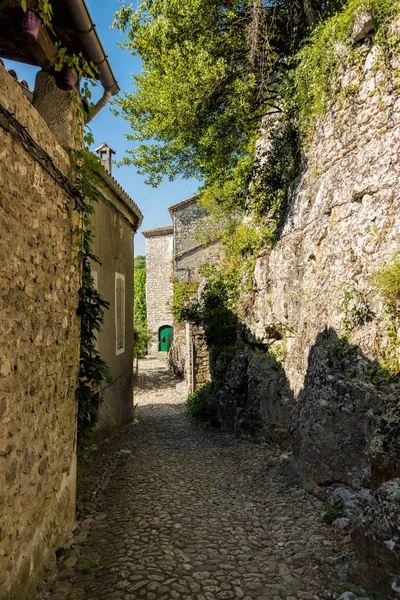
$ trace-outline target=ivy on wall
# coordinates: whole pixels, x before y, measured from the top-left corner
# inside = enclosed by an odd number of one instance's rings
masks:
[[[174,318],[175,322],[181,322],[185,319],[183,317],[183,313],[185,306],[185,298],[197,298],[198,282],[193,282],[185,284],[178,281],[173,281],[173,290],[171,307],[171,311]]]
[[[75,204],[75,209],[79,216],[79,224],[75,231],[77,246],[76,258],[81,268],[81,283],[79,294],[78,314],[81,322],[79,378],[77,391],[78,403],[78,446],[81,448],[94,428],[99,405],[102,401],[101,386],[106,383],[111,383],[112,379],[106,362],[101,358],[96,346],[97,335],[103,325],[104,311],[109,308],[109,303],[102,298],[95,286],[91,266],[92,262],[99,263],[99,259],[94,255],[92,250],[94,237],[91,227],[91,216],[94,211],[94,205],[98,201],[100,193],[97,189],[103,184],[97,174],[102,167],[95,155],[85,149],[76,152],[77,166],[77,177],[75,184],[79,196]]]

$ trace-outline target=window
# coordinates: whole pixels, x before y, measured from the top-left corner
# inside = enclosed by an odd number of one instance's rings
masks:
[[[119,355],[125,352],[125,276],[119,273],[115,273],[115,319],[116,341],[116,354]]]

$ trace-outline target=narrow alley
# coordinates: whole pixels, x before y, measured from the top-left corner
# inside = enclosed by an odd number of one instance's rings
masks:
[[[234,599],[283,600],[330,599],[339,586],[338,570],[343,569],[345,537],[323,525],[319,515],[322,507],[319,501],[298,487],[296,472],[286,455],[271,455],[269,448],[187,421],[164,360],[153,358],[141,360],[136,422],[94,451],[87,467],[86,514],[71,549],[59,556],[59,572],[41,598],[56,600],[120,600],[172,600],[227,600]]]

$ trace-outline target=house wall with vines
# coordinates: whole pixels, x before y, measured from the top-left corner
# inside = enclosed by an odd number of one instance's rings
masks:
[[[0,598],[9,600],[29,598],[46,565],[54,559],[54,550],[62,545],[68,537],[75,519],[77,389],[79,360],[79,320],[77,315],[79,280],[74,233],[77,222],[73,198],[67,184],[72,172],[70,159],[35,108],[28,102],[17,82],[0,66],[0,144],[1,151],[0,174],[2,189],[0,197],[0,328],[1,332],[0,367]]]

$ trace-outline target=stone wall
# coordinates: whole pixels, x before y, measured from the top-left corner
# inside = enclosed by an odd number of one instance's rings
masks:
[[[157,335],[154,340],[150,345],[149,350],[149,354],[154,355],[159,352],[158,331],[164,325],[173,325],[173,319],[171,311],[172,287],[172,262],[173,240],[173,232],[172,227],[165,227],[158,230],[152,230],[148,232],[144,232],[146,239],[146,291],[147,313],[148,328]]]
[[[343,71],[340,79],[343,93],[338,102],[330,107],[325,119],[318,124],[312,140],[303,157],[303,174],[293,185],[283,216],[279,239],[274,249],[267,249],[258,257],[254,279],[254,289],[243,301],[241,311],[244,315],[238,325],[242,347],[223,364],[216,356],[213,368],[215,418],[223,425],[293,449],[304,484],[321,494],[342,482],[353,489],[372,486],[371,505],[354,532],[359,562],[360,582],[383,591],[387,597],[396,597],[395,590],[400,588],[400,556],[398,532],[399,450],[385,438],[384,422],[400,412],[399,389],[376,378],[379,362],[390,345],[388,330],[390,321],[382,301],[373,284],[373,274],[398,252],[400,233],[400,96],[394,80],[400,62],[396,59],[385,72],[380,50],[369,38],[360,48],[361,65],[357,71]],[[263,146],[269,146],[266,131]]]
[[[202,245],[198,239],[199,226],[204,220],[208,213],[195,200],[183,202],[170,209],[173,220],[174,252],[174,279],[180,283],[200,282],[201,278],[199,270],[203,264],[217,262],[220,255],[220,246],[216,243],[212,243],[207,246]]]
[[[79,361],[79,324],[76,312],[78,300],[79,272],[75,265],[73,199],[55,179],[49,164],[44,168],[31,146],[22,144],[11,122],[0,115],[0,176],[2,184],[0,198],[0,332],[0,599],[5,600],[28,600],[44,568],[54,557],[54,550],[62,545],[69,534],[75,518],[76,441],[76,419],[77,405],[75,396]],[[0,104],[15,116],[39,146],[51,156],[57,169],[67,178],[71,172],[69,158],[38,113],[29,103],[18,85],[0,65]]]
[[[199,271],[204,264],[218,262],[221,251],[221,246],[215,242],[205,246],[199,243],[199,226],[204,225],[208,213],[197,203],[199,198],[195,197],[169,208],[173,220],[174,242],[174,280],[184,284],[194,282],[201,284],[202,277]],[[201,327],[186,326],[185,335],[177,335],[170,354],[170,361],[172,368],[175,372],[181,372],[187,382],[189,393],[201,387],[210,377],[209,354]]]

